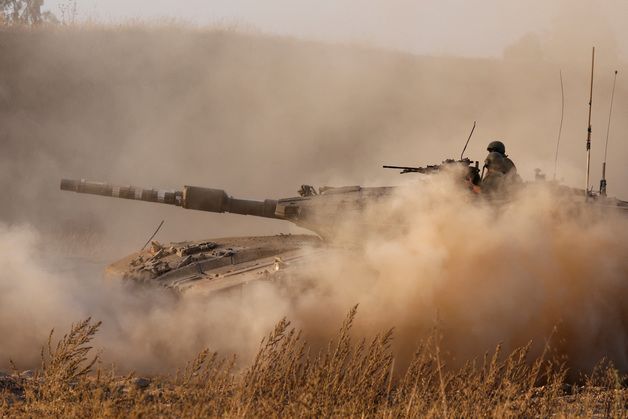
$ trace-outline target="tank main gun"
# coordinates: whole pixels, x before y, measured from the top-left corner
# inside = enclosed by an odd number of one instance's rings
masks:
[[[61,179],[61,190],[126,199],[137,200],[179,206],[183,208],[220,213],[232,213],[246,215],[251,215],[268,218],[285,219],[281,214],[276,214],[278,200],[269,199],[262,201],[239,199],[231,197],[223,190],[193,186],[184,186],[183,190],[173,190],[146,189],[133,186],[121,186],[92,181]]]
[[[314,232],[323,238],[329,238],[334,235],[338,223],[342,222],[343,218],[360,211],[369,203],[391,193],[393,187],[365,187],[357,186],[335,187],[321,187],[318,193],[310,185],[302,185],[299,196],[279,199],[268,199],[261,201],[242,199],[231,197],[224,190],[193,186],[184,186],[182,190],[147,189],[133,186],[121,186],[92,181],[61,179],[61,190],[119,198],[178,206],[183,208],[210,212],[248,215],[288,221]]]

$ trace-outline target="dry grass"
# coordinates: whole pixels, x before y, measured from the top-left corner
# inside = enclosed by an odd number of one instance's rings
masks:
[[[7,417],[80,417],[105,416],[109,417],[294,416],[391,417],[409,416],[434,417],[530,417],[570,416],[628,417],[628,391],[625,387],[626,378],[609,363],[603,362],[579,385],[567,385],[565,365],[548,359],[546,352],[533,361],[528,360],[529,344],[503,357],[500,348],[480,362],[470,362],[458,369],[445,368],[439,349],[437,334],[419,346],[409,367],[403,372],[395,371],[390,346],[393,334],[391,329],[367,341],[353,342],[349,334],[357,311],[353,307],[336,336],[323,351],[313,354],[299,332],[283,319],[262,342],[254,361],[244,369],[235,369],[235,357],[226,359],[206,349],[174,376],[155,377],[151,379],[116,376],[113,371],[94,370],[98,356],[91,357],[89,344],[101,324],[88,319],[75,325],[56,345],[52,345],[52,335],[42,355],[42,368],[31,377],[13,375],[12,387],[3,382],[4,393],[0,399],[0,412]]]

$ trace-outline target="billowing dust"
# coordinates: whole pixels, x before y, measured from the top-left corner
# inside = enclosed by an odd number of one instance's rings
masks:
[[[392,202],[379,203],[368,210],[362,222],[371,225],[376,233],[364,238],[362,259],[352,260],[340,255],[325,261],[316,270],[317,286],[322,292],[299,307],[303,311],[306,331],[316,327],[322,333],[339,318],[351,302],[360,303],[359,332],[365,334],[395,326],[398,355],[407,360],[418,342],[434,328],[444,335],[443,347],[457,363],[479,356],[499,342],[509,351],[532,340],[537,356],[547,344],[555,354],[566,355],[573,369],[587,369],[606,356],[624,370],[628,365],[628,221],[624,214],[600,212],[583,208],[575,203],[571,194],[559,193],[547,185],[540,185],[518,192],[512,202],[497,204],[477,200],[448,177],[440,176],[417,185],[406,185]]]
[[[507,350],[533,341],[537,355],[548,342],[555,354],[566,355],[572,369],[588,369],[605,356],[622,369],[628,368],[628,296],[628,220],[618,215],[585,210],[573,204],[572,197],[559,196],[542,186],[519,194],[514,201],[499,205],[476,199],[446,176],[438,176],[428,181],[403,185],[393,199],[373,205],[360,217],[348,219],[347,223],[372,226],[359,237],[344,235],[339,252],[327,252],[306,267],[307,287],[296,279],[287,289],[270,283],[258,283],[235,295],[208,298],[188,297],[177,299],[160,290],[129,289],[123,286],[50,270],[40,257],[42,250],[38,235],[28,228],[1,226],[2,279],[0,333],[7,337],[0,350],[0,359],[12,358],[21,365],[29,365],[35,361],[38,347],[51,325],[66,325],[72,320],[92,316],[105,322],[97,344],[104,349],[103,358],[122,367],[154,372],[175,367],[204,347],[237,353],[247,360],[261,338],[284,315],[294,321],[315,347],[333,335],[351,305],[360,304],[356,335],[366,337],[395,326],[395,352],[403,364],[422,339],[426,339],[435,328],[443,335],[442,348],[455,363],[479,356],[501,342]],[[348,225],[338,231],[354,231]]]
[[[523,195],[502,209],[467,201],[467,192],[454,193],[446,178],[407,187],[387,206],[370,208],[367,217],[376,230],[357,240],[362,250],[351,256],[330,254],[311,269],[314,287],[294,297],[268,284],[256,284],[244,296],[179,301],[162,292],[129,290],[119,284],[102,282],[101,273],[106,264],[140,248],[162,219],[166,222],[156,238],[163,242],[300,231],[280,221],[186,211],[177,208],[59,192],[59,178],[83,178],[149,187],[178,188],[185,184],[221,188],[236,197],[259,199],[293,196],[300,185],[388,185],[401,183],[398,173],[381,170],[381,164],[424,165],[458,157],[474,119],[479,123],[466,154],[475,160],[483,160],[489,140],[502,139],[525,180],[539,167],[551,178],[561,105],[559,70],[563,74],[566,104],[557,179],[583,188],[590,47],[595,41],[598,53],[594,94],[592,170],[594,185],[598,185],[613,70],[621,67],[617,39],[589,1],[587,8],[561,14],[550,33],[530,34],[504,50],[503,58],[485,59],[410,55],[365,47],[333,45],[230,31],[159,27],[79,27],[0,30],[0,272],[0,369],[12,358],[21,369],[38,365],[39,349],[53,326],[59,333],[88,315],[104,322],[96,345],[103,349],[103,359],[128,370],[161,371],[180,366],[205,346],[247,358],[276,321],[289,316],[316,345],[334,332],[351,306],[360,303],[356,335],[367,335],[395,326],[397,356],[403,360],[435,326],[444,334],[443,349],[458,360],[480,355],[502,341],[510,348],[534,339],[536,352],[559,326],[550,343],[564,351],[576,368],[587,368],[604,355],[627,369],[627,221],[606,215],[582,214],[543,189]],[[625,170],[627,119],[616,117],[612,124],[607,172],[609,194],[628,199],[628,174]],[[626,84],[618,79],[614,115],[628,113]],[[393,229],[380,229],[389,219]]]

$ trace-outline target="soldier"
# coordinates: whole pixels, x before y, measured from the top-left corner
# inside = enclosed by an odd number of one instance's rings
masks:
[[[489,151],[489,155],[485,162],[485,166],[489,161],[490,153],[499,153],[503,158],[503,167],[501,167],[503,174],[516,175],[516,167],[512,161],[505,153],[505,145],[500,141],[493,141],[487,146],[487,151]]]
[[[519,181],[520,179],[517,173],[516,167],[512,161],[505,153],[505,145],[500,141],[493,141],[488,145],[487,150],[489,153],[485,161],[484,167],[487,171],[482,181],[482,191],[490,193],[501,191],[503,187]]]

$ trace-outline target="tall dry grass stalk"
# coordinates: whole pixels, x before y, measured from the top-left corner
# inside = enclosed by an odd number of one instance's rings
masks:
[[[4,417],[54,416],[61,417],[196,417],[215,416],[330,417],[529,417],[574,416],[627,417],[628,405],[626,379],[612,364],[603,361],[578,385],[567,384],[565,364],[549,356],[550,344],[538,359],[529,359],[531,343],[505,355],[499,346],[481,361],[475,359],[456,369],[448,368],[439,346],[440,338],[437,331],[417,348],[411,362],[405,371],[395,371],[391,344],[394,331],[388,330],[370,339],[354,342],[351,332],[358,306],[351,309],[337,334],[323,350],[315,353],[288,320],[282,319],[261,343],[256,357],[248,367],[236,368],[236,357],[222,358],[218,353],[204,350],[174,376],[163,376],[150,379],[116,376],[113,370],[93,369],[99,356],[90,356],[92,349],[90,343],[101,324],[88,319],[76,324],[54,346],[52,333],[42,355],[42,368],[30,379],[17,379],[22,392],[5,388],[0,404]]]

